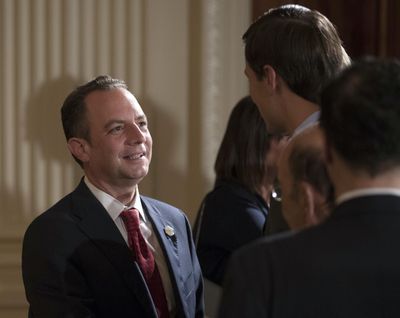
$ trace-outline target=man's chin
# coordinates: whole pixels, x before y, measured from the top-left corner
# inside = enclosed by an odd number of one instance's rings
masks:
[[[137,183],[141,182],[147,175],[148,173],[148,169],[144,168],[140,170],[136,170],[132,173],[130,173],[128,177],[133,181],[135,181]]]

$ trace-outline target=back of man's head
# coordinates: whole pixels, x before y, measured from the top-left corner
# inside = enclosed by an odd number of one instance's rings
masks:
[[[350,59],[342,46],[341,40],[333,24],[323,15],[317,11],[297,5],[286,5],[267,11],[252,24],[243,36],[245,44],[245,57],[248,64],[261,80],[264,76],[264,65],[271,65],[294,93],[311,102],[318,103],[321,89],[326,82],[342,68],[350,63]]]
[[[306,182],[315,189],[314,190],[320,193],[326,205],[329,209],[333,209],[334,199],[334,193],[333,186],[328,175],[324,155],[324,147],[322,134],[318,125],[310,127],[295,137],[292,142],[293,146],[288,159],[289,169],[293,177],[294,183]]]
[[[343,72],[324,89],[321,100],[321,124],[327,139],[328,145],[332,147],[351,168],[364,172],[373,177],[400,165],[400,62],[396,60],[382,60],[370,58],[355,63]]]
[[[281,158],[279,168],[279,174],[282,191],[282,212],[287,222],[292,229],[299,229],[320,223],[328,216],[334,205],[334,190],[325,165],[323,136],[319,126],[315,125],[305,130],[291,139]]]

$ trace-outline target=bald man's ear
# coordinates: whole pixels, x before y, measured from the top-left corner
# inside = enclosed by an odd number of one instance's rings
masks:
[[[68,140],[67,145],[70,152],[83,163],[88,161],[89,159],[89,147],[88,143],[85,139],[73,137]]]
[[[319,201],[318,203],[319,198],[319,194],[314,188],[314,187],[307,182],[301,181],[299,184],[300,203],[301,209],[303,212],[304,228],[312,225],[316,225],[318,222],[318,217],[317,212]]]

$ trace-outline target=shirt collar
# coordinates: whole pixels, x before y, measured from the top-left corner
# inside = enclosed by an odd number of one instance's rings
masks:
[[[131,205],[127,206],[122,203],[107,193],[101,190],[91,183],[89,179],[85,176],[84,181],[87,186],[92,193],[103,206],[109,214],[111,218],[115,221],[119,216],[122,211],[131,208],[136,208],[139,212],[142,220],[146,223],[146,219],[140,197],[138,186],[136,186],[135,192],[135,196]]]
[[[293,137],[312,125],[317,123],[319,120],[320,115],[320,111],[316,111],[307,117],[294,131],[292,135],[292,137]]]
[[[346,192],[342,194],[336,199],[336,203],[337,205],[354,198],[365,196],[376,195],[392,195],[399,196],[400,198],[400,189],[398,188],[387,188],[381,187],[383,188],[370,188],[358,189]]]

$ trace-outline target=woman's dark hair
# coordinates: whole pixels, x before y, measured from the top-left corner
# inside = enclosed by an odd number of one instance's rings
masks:
[[[261,116],[257,107],[248,95],[239,101],[232,110],[222,142],[219,149],[214,167],[216,175],[216,182],[221,181],[233,181],[241,184],[253,192],[259,192],[260,186],[266,173],[265,162],[266,154],[270,147],[271,136],[268,134],[265,123]]]

